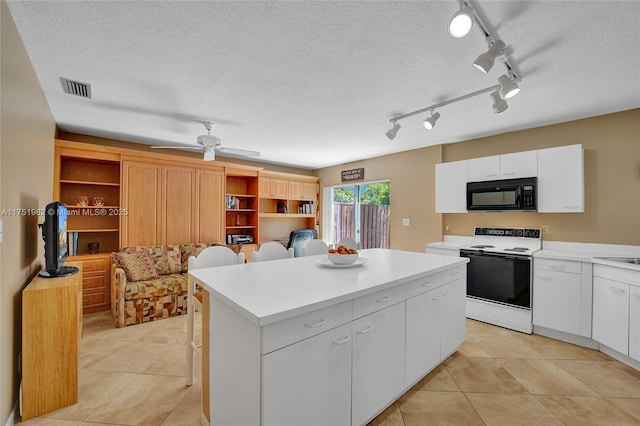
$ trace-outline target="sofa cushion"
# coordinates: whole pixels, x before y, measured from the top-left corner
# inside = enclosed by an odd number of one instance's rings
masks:
[[[125,300],[149,299],[168,295],[186,293],[188,283],[186,274],[171,274],[167,275],[163,275],[156,279],[133,282],[128,282],[125,287]]]
[[[159,275],[165,275],[183,272],[182,267],[179,245],[158,245],[156,246],[147,246],[125,247],[121,250],[124,252],[131,253],[135,251],[144,251],[148,252],[154,264]]]
[[[196,257],[206,248],[211,244],[205,243],[192,243],[190,244],[184,244],[180,245],[181,261],[181,265],[183,272],[188,272],[188,259],[191,255]]]
[[[155,267],[149,255],[146,251],[139,251],[131,253],[122,252],[118,253],[114,253],[114,258],[117,263],[125,272],[128,281],[137,281],[157,279],[159,276]]]

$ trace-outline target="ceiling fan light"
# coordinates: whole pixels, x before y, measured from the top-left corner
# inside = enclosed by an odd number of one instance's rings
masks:
[[[386,136],[391,140],[392,140],[395,138],[398,131],[401,127],[400,123],[395,122],[393,128],[392,128],[386,132]]]
[[[435,114],[433,114],[423,122],[424,127],[428,130],[432,130],[435,125],[437,120],[439,119],[440,115],[437,111]]]
[[[479,55],[473,63],[474,67],[475,67],[482,72],[487,73],[493,66],[495,62],[496,57],[501,53],[505,46],[506,46],[504,42],[500,40],[496,40],[489,48],[487,51]]]
[[[504,111],[508,108],[508,104],[500,95],[498,91],[495,91],[490,94],[493,101],[492,108],[494,113],[498,114]]]
[[[211,161],[215,160],[215,151],[213,148],[207,147],[206,147],[204,152],[204,156],[203,160],[206,161]]]
[[[449,24],[448,29],[450,36],[457,39],[465,37],[470,31],[472,27],[473,23],[473,13],[470,7],[467,5],[455,13],[452,17]]]
[[[504,99],[508,99],[513,97],[519,93],[520,89],[516,82],[512,80],[506,75],[502,75],[498,78],[498,82],[501,86],[500,91],[500,96]]]

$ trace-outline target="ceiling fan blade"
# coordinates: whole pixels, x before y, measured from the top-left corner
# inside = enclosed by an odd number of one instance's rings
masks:
[[[243,156],[253,157],[257,157],[260,156],[260,152],[256,151],[241,149],[231,148],[221,147],[217,149],[217,150],[222,153],[233,154]]]
[[[174,146],[150,146],[150,148],[159,149],[185,149],[202,150],[202,147],[200,146],[177,145],[176,145]]]
[[[213,150],[206,150],[204,153],[204,161],[211,161],[215,160],[215,151]]]

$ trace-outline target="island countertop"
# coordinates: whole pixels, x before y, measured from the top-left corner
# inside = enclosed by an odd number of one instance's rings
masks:
[[[201,269],[189,272],[189,275],[205,288],[210,294],[223,300],[254,324],[262,326],[381,290],[446,269],[465,264],[469,259],[413,252],[383,249],[360,249],[360,257],[368,259],[365,264],[348,268],[331,268],[318,263],[327,256],[321,255]]]

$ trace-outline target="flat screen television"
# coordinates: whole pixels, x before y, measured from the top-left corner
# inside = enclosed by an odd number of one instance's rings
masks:
[[[42,237],[44,241],[45,257],[45,268],[40,272],[40,276],[49,278],[69,276],[78,272],[78,268],[71,266],[63,266],[68,254],[67,229],[68,211],[67,207],[63,202],[55,201],[47,205],[45,209],[45,222],[39,225],[42,231]]]

